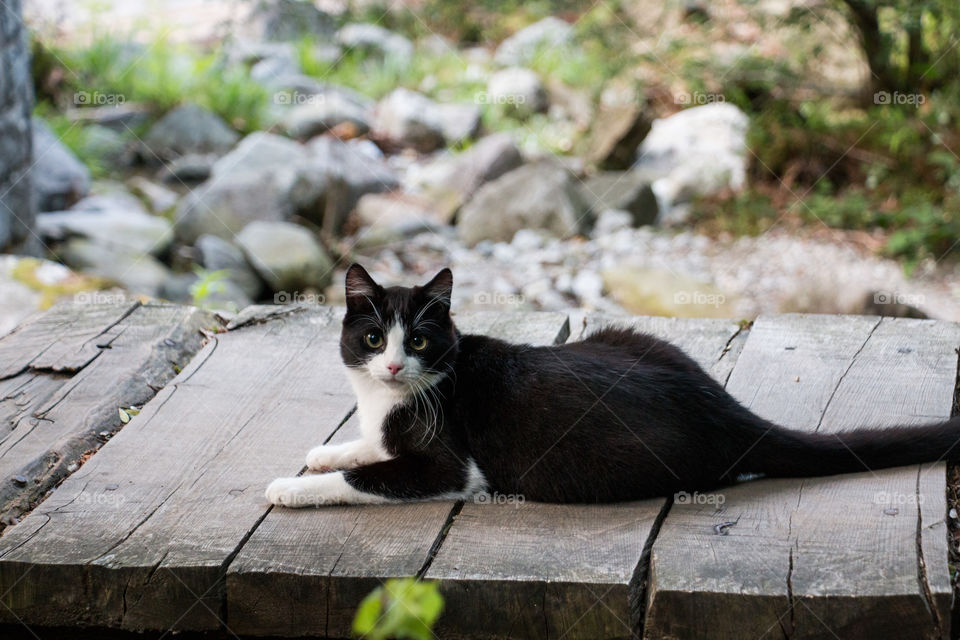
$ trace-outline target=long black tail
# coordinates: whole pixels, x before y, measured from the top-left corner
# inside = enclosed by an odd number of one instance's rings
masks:
[[[904,426],[876,429],[861,429],[829,434],[797,432],[767,423],[762,436],[736,466],[738,473],[760,473],[770,477],[807,477],[857,472],[943,460],[960,459],[960,417],[942,423],[920,426]]]

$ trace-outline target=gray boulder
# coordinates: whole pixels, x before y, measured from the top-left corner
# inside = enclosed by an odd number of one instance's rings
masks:
[[[444,146],[444,119],[437,104],[422,94],[403,88],[397,88],[383,99],[376,107],[375,129],[382,136],[400,145],[412,147],[421,152],[428,152]]]
[[[314,3],[301,0],[259,0],[249,14],[241,30],[242,34],[257,40],[266,41],[296,42],[306,38],[323,40],[334,37],[334,19],[328,14],[316,7]]]
[[[684,205],[696,197],[714,194],[727,189],[738,191],[746,185],[747,157],[746,135],[749,124],[749,117],[736,106],[728,103],[714,103],[686,109],[664,119],[655,120],[651,130],[639,149],[636,167],[659,176],[653,183],[653,189],[661,205],[660,221],[669,224],[683,222],[688,211]]]
[[[466,104],[449,103],[436,105],[440,118],[441,131],[447,145],[452,145],[476,137],[480,131],[482,111],[476,104]]]
[[[229,173],[212,178],[192,191],[180,201],[175,213],[175,231],[179,240],[186,244],[193,244],[202,234],[210,234],[229,239],[253,221],[282,221],[290,218],[296,209],[290,195],[297,180],[297,171],[289,167],[279,167],[271,170]]]
[[[189,154],[225,153],[238,141],[239,135],[225,123],[221,117],[206,109],[194,104],[184,104],[166,113],[147,133],[144,142],[146,147],[145,158],[148,162],[154,162],[158,159],[166,161]]]
[[[601,106],[592,124],[586,141],[585,158],[588,162],[602,169],[613,170],[627,169],[633,165],[638,148],[651,129],[651,122],[642,106],[634,102],[629,104]]]
[[[283,119],[283,127],[289,135],[297,139],[306,140],[314,136],[325,132],[344,123],[350,123],[354,128],[354,135],[365,135],[371,128],[370,102],[349,90],[336,87],[327,87],[310,95],[294,91],[292,94],[281,94],[278,98],[285,96],[284,102],[289,102],[291,107]]]
[[[234,149],[214,162],[211,173],[214,178],[227,176],[231,174],[246,172],[255,172],[299,165],[305,161],[308,155],[306,148],[297,142],[275,134],[257,131],[248,135],[239,142]]]
[[[38,211],[56,211],[66,209],[86,195],[90,188],[90,172],[67,147],[63,144],[42,120],[34,118],[32,124],[33,154],[34,162],[31,173]]]
[[[368,236],[376,236],[379,241],[389,238],[398,239],[411,236],[423,231],[434,230],[450,222],[425,199],[401,192],[378,194],[367,194],[360,198],[351,221],[355,228],[362,228],[361,241]]]
[[[455,155],[443,155],[417,171],[413,172],[408,188],[423,195],[445,216],[450,217],[484,184],[522,165],[522,156],[510,136],[504,133],[497,133],[483,138],[465,152]]]
[[[37,230],[44,239],[50,241],[61,241],[74,237],[81,237],[99,246],[106,252],[118,251],[140,254],[162,255],[169,247],[173,238],[172,227],[169,221],[164,218],[148,214],[137,199],[132,196],[119,194],[110,194],[87,197],[72,209],[67,211],[42,213],[37,216]]]
[[[203,182],[211,176],[213,165],[219,156],[215,154],[188,154],[172,160],[160,170],[158,177],[161,181],[172,184],[181,184],[188,185]]]
[[[82,151],[84,156],[96,158],[104,167],[113,169],[129,167],[134,162],[134,154],[126,136],[116,130],[100,125],[91,125],[84,128],[82,139]]]
[[[281,53],[261,59],[253,64],[250,69],[250,79],[268,88],[279,88],[277,84],[282,84],[284,78],[296,76],[302,72],[294,48],[290,47]]]
[[[519,229],[536,229],[564,239],[582,232],[586,229],[585,219],[588,209],[577,186],[576,180],[569,171],[549,161],[540,161],[514,170],[481,187],[470,201],[461,209],[457,222],[460,239],[470,247],[484,240],[509,242]]]
[[[242,230],[236,237],[236,241],[246,255],[249,262],[274,293],[285,292],[292,294],[306,288],[321,289],[329,285],[332,279],[333,262],[312,234],[304,228],[291,223],[281,222],[253,222]]]
[[[548,106],[548,99],[546,91],[537,74],[529,69],[518,67],[512,67],[494,73],[488,81],[486,99],[490,104],[501,105],[507,110],[519,117],[527,117],[533,114],[546,110]]]
[[[262,283],[259,277],[248,263],[242,251],[235,245],[217,236],[207,234],[198,238],[195,247],[198,253],[201,265],[209,271],[218,271],[223,270],[228,273],[228,280],[235,284],[248,299],[257,299],[262,291]]]
[[[58,256],[70,267],[105,279],[123,286],[132,293],[154,297],[161,296],[166,282],[171,276],[170,270],[150,254],[127,249],[105,250],[100,243],[83,238],[75,238],[69,240],[58,249]]]
[[[135,195],[143,201],[154,214],[163,214],[173,209],[180,197],[178,193],[152,181],[142,176],[134,176],[126,181],[126,185],[131,191]]]
[[[414,46],[407,38],[374,24],[359,23],[345,25],[337,32],[337,42],[347,50],[355,50],[378,55],[386,64],[403,68],[409,65],[414,52]]]
[[[658,204],[652,188],[652,178],[639,171],[610,171],[593,175],[580,184],[580,190],[591,216],[595,217],[604,211],[611,209],[630,212],[633,226],[637,227],[656,223],[658,216]]]
[[[520,30],[506,39],[498,46],[493,61],[502,66],[513,66],[529,64],[540,51],[547,47],[562,47],[570,45],[573,40],[573,27],[561,19],[550,16]]]
[[[381,160],[363,151],[359,141],[344,142],[329,136],[321,136],[314,139],[307,145],[311,152],[309,163],[313,176],[323,176],[326,186],[322,207],[316,209],[318,216],[311,219],[321,225],[324,231],[331,236],[339,236],[349,215],[362,195],[369,193],[380,193],[394,190],[399,187],[399,181],[391,169]]]

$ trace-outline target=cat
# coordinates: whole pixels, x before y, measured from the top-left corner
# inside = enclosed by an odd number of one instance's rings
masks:
[[[960,440],[960,418],[924,427],[899,427],[826,434],[791,431],[751,413],[679,348],[652,336],[621,328],[604,328],[578,342],[542,347],[512,344],[486,336],[460,334],[450,315],[453,274],[445,268],[424,286],[383,288],[359,265],[353,264],[346,273],[346,308],[339,349],[356,397],[362,439],[344,444],[316,446],[307,456],[307,468],[323,473],[274,480],[265,493],[271,504],[293,507],[351,503],[365,504],[440,499],[468,499],[487,492],[553,503],[609,503],[714,489],[746,477],[799,477],[829,475],[932,461],[945,457]]]

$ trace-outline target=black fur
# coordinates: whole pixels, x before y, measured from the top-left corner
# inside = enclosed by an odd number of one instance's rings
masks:
[[[422,499],[462,490],[467,480],[468,461],[472,459],[487,479],[487,491],[520,495],[529,500],[553,502],[614,502],[669,495],[681,491],[706,490],[734,482],[742,474],[788,477],[829,475],[932,461],[951,456],[960,437],[960,419],[928,426],[861,430],[830,435],[794,432],[760,418],[742,406],[680,349],[648,335],[622,329],[604,329],[577,343],[544,347],[517,345],[479,335],[459,335],[449,315],[450,272],[446,269],[425,287],[380,289],[357,264],[348,273],[348,308],[341,341],[345,364],[355,367],[364,361],[362,337],[374,317],[398,314],[407,321],[439,293],[444,299],[426,312],[431,347],[423,357],[431,371],[448,373],[429,396],[439,421],[433,429],[421,402],[408,402],[391,412],[384,426],[384,444],[395,459],[346,472],[347,481],[358,489],[397,498]],[[349,295],[364,286],[370,288],[369,296]]]

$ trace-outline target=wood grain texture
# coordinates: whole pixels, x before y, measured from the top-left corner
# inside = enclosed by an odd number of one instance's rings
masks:
[[[201,328],[214,322],[209,314],[187,307],[151,304],[137,306],[128,314],[128,306],[95,306],[88,309],[96,324],[62,322],[63,308],[48,313],[70,331],[50,335],[47,339],[59,341],[42,351],[23,372],[0,381],[0,479],[0,517],[7,521],[20,516],[82,462],[82,457],[96,451],[121,425],[118,408],[143,405],[175,375],[175,367],[184,365],[201,347]],[[21,353],[34,351],[38,334],[30,324],[8,338],[6,349],[16,350],[21,336],[29,343]],[[36,320],[41,327],[51,326],[50,318],[42,316]],[[86,308],[70,307],[71,313],[85,314]],[[22,482],[8,480],[19,477]]]
[[[267,510],[262,488],[302,459],[304,440],[321,439],[336,427],[353,405],[352,393],[339,371],[338,319],[330,309],[315,309],[271,320],[218,336],[129,424],[22,523],[0,538],[0,590],[8,607],[28,624],[96,625],[137,629],[216,629],[222,625],[223,589],[222,576],[230,559]]]
[[[668,503],[663,499],[613,505],[558,505],[522,502],[518,496],[492,496],[489,501],[495,504],[467,503],[456,517],[425,577],[440,580],[449,613],[440,619],[438,634],[442,637],[469,638],[631,638],[637,628],[646,564],[643,557],[650,534]],[[575,341],[605,326],[625,326],[669,340],[689,353],[723,383],[738,353],[726,347],[741,333],[737,324],[722,320],[690,320],[646,317],[620,318],[589,314],[570,339]]]
[[[942,464],[800,480],[760,480],[721,490],[724,504],[674,504],[663,524],[651,555],[651,585],[643,636],[650,638],[839,637],[848,638],[884,638],[895,628],[899,637],[934,638],[946,633],[950,592],[946,574],[945,481]],[[949,417],[957,365],[954,349],[960,340],[957,324],[857,317],[776,316],[757,320],[730,377],[728,391],[762,416],[796,429],[834,432],[857,427],[921,423]],[[917,566],[920,547],[928,561],[923,575]],[[717,535],[715,525],[733,521],[726,535]]]
[[[312,510],[272,509],[231,564],[227,577],[227,619],[234,632],[256,635],[320,635],[332,637],[350,637],[353,616],[362,598],[388,578],[416,575],[426,563],[435,540],[440,536],[455,506],[454,502],[432,502],[419,504],[328,507]],[[554,313],[532,314],[481,312],[455,315],[455,322],[463,333],[483,333],[516,342],[546,344],[565,339],[569,330],[565,315]],[[359,433],[355,418],[350,420],[330,440],[335,443],[357,439]],[[299,455],[290,460],[288,473],[296,473],[307,450],[319,443],[304,437]]]

